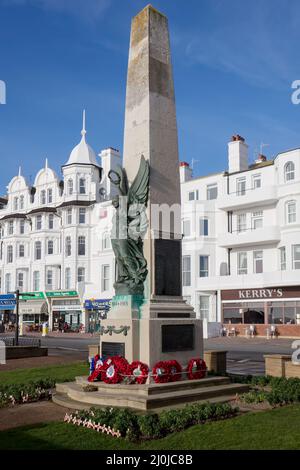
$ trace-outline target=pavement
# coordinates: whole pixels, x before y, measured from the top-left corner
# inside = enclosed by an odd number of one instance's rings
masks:
[[[50,401],[39,401],[39,402],[17,405],[13,407],[8,407],[0,409],[0,431],[2,431],[26,425],[31,425],[43,422],[60,421],[64,418],[65,414],[68,410],[66,408],[56,405]]]

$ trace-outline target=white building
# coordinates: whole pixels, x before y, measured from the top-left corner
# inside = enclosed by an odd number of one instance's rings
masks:
[[[265,335],[269,324],[275,324],[279,335],[300,337],[300,149],[291,150],[277,155],[275,159],[268,161],[261,155],[253,165],[248,164],[248,148],[243,138],[236,135],[228,145],[228,172],[221,173],[193,179],[188,164],[182,163],[180,167],[183,211],[183,293],[186,299],[192,303],[198,314],[208,323],[208,330],[213,330],[215,323],[232,323],[237,332],[244,334],[250,323],[256,325],[256,333]]]
[[[32,324],[48,319],[50,328],[57,329],[60,322],[66,322],[76,330],[82,323],[88,330],[89,322],[93,322],[100,303],[95,302],[89,306],[91,310],[84,308],[85,300],[94,299],[104,301],[111,298],[113,291],[114,261],[109,239],[110,223],[112,209],[109,200],[113,191],[107,179],[107,171],[121,163],[120,152],[110,148],[101,152],[101,162],[86,141],[85,118],[84,118],[81,141],[72,151],[68,160],[62,167],[62,180],[48,165],[47,159],[44,167],[37,174],[32,187],[28,185],[20,170],[18,176],[14,177],[7,187],[7,198],[0,199],[0,213],[1,235],[0,264],[1,294],[17,290],[31,294],[24,296],[20,306],[21,322]],[[9,310],[1,315],[5,321],[9,321]]]
[[[248,147],[241,136],[234,136],[228,146],[228,171],[193,179],[189,164],[182,162],[180,168],[182,198],[183,252],[183,294],[204,321],[207,335],[218,334],[222,323],[234,323],[237,331],[243,333],[248,324],[255,324],[258,333],[265,335],[268,324],[275,323],[281,335],[300,337],[300,217],[298,208],[300,204],[300,148],[279,154],[274,160],[267,161],[262,155],[253,165],[248,165]],[[19,289],[31,295],[24,297],[20,307],[22,323],[33,324],[49,317],[49,327],[57,329],[60,322],[66,322],[75,330],[82,323],[87,330],[94,330],[99,323],[99,316],[113,295],[115,265],[110,242],[110,226],[113,209],[110,201],[114,191],[107,176],[109,171],[121,163],[121,154],[113,148],[103,150],[98,158],[86,141],[84,122],[81,141],[72,151],[68,160],[62,167],[62,180],[46,164],[36,176],[33,186],[29,186],[21,172],[8,184],[7,197],[0,199],[0,217],[1,231],[0,268],[1,294]],[[10,316],[8,311],[2,315],[7,322]]]

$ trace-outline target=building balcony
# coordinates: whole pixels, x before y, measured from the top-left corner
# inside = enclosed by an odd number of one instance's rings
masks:
[[[228,194],[223,195],[218,202],[218,208],[225,211],[232,210],[237,210],[247,208],[256,207],[260,205],[268,205],[276,203],[278,201],[277,188],[275,185],[246,190],[243,196],[236,192]]]
[[[280,234],[280,230],[278,226],[270,226],[252,230],[248,230],[241,232],[224,233],[219,235],[218,240],[218,245],[225,248],[236,248],[246,246],[253,246],[271,244],[279,242],[281,238]]]

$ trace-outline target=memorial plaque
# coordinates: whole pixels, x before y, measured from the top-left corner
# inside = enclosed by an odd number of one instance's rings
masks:
[[[164,353],[182,351],[189,351],[194,349],[195,336],[194,331],[194,324],[179,325],[175,325],[162,325],[162,352]]]
[[[125,343],[109,342],[102,342],[102,356],[105,358],[111,356],[121,356],[125,357]]]
[[[181,296],[181,289],[181,240],[155,239],[155,295]]]

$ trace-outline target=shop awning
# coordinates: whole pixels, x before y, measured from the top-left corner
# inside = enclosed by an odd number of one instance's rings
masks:
[[[48,306],[47,302],[43,301],[28,301],[26,302],[20,302],[19,312],[21,315],[28,314],[48,314]]]

